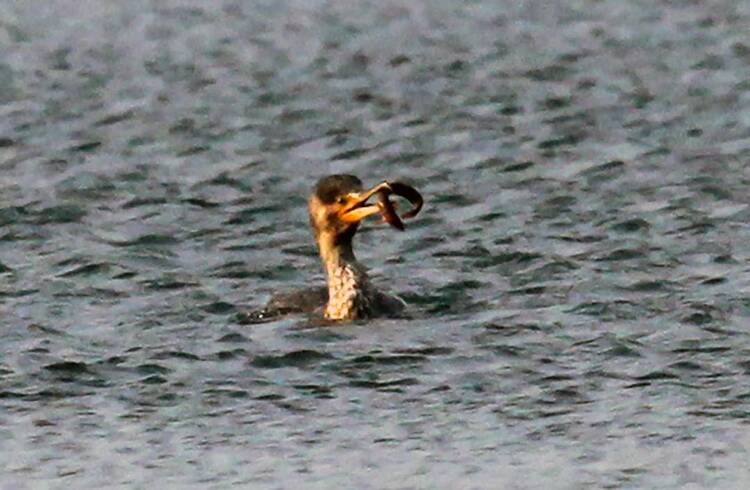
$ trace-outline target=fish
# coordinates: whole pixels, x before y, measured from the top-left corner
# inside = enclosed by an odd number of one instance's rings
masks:
[[[412,186],[399,182],[385,182],[377,193],[377,200],[383,222],[387,223],[393,227],[401,231],[405,231],[405,226],[402,220],[415,217],[421,210],[424,202],[423,198],[419,192]],[[390,195],[395,195],[404,198],[412,205],[412,209],[400,216],[396,211],[397,205],[390,200]]]

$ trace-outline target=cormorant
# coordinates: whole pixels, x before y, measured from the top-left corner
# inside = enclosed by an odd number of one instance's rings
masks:
[[[422,207],[422,197],[414,188],[402,183],[385,181],[367,190],[363,189],[362,183],[356,176],[339,174],[327,176],[318,181],[308,201],[308,207],[310,222],[327,278],[327,288],[314,289],[274,296],[262,312],[252,315],[258,320],[286,313],[320,311],[327,320],[352,320],[382,316],[395,317],[403,311],[405,304],[401,299],[378,291],[369,279],[366,268],[356,260],[352,246],[352,242],[361,221],[370,216],[380,214],[384,221],[403,231],[404,226],[388,196],[393,194],[406,198],[414,207],[402,217],[407,218],[415,216]],[[372,196],[377,196],[377,203],[367,203]]]

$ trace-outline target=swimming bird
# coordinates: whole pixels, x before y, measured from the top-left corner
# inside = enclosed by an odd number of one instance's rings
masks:
[[[399,298],[380,292],[372,283],[364,266],[356,259],[353,249],[353,240],[360,224],[367,217],[380,214],[384,220],[396,228],[403,230],[404,226],[387,196],[394,194],[408,199],[414,208],[402,217],[414,217],[422,207],[422,197],[413,187],[397,182],[383,182],[365,191],[361,181],[356,176],[339,174],[321,178],[316,184],[308,201],[309,218],[327,279],[327,287],[288,294],[280,294],[273,297],[264,310],[266,316],[282,313],[320,311],[327,320],[354,320],[381,316],[394,317],[402,313],[406,304]],[[367,201],[377,195],[377,202],[373,204]]]

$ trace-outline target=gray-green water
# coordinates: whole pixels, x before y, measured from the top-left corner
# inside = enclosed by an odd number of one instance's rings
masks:
[[[482,488],[744,488],[750,485],[750,168],[750,4],[743,1],[385,1],[76,1],[0,2],[0,488],[8,488]],[[370,185],[385,178],[410,180],[425,194],[426,208],[404,233],[371,223],[358,235],[357,252],[383,286],[408,300],[413,318],[311,329],[303,316],[241,326],[236,315],[262,306],[272,292],[323,281],[307,222],[304,199],[316,178],[332,172],[355,173]]]

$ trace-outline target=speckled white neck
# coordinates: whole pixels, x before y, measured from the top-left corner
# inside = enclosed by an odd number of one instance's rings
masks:
[[[326,268],[328,287],[328,302],[325,309],[325,318],[332,320],[351,320],[370,316],[373,308],[372,301],[373,290],[364,267],[355,261],[348,261],[338,260],[326,263]]]

